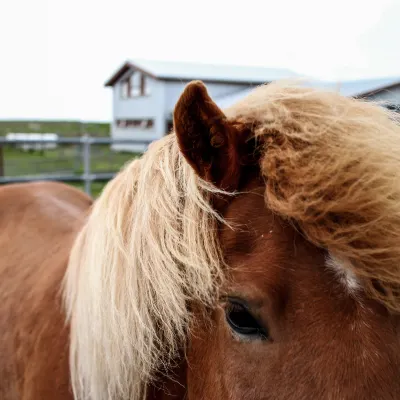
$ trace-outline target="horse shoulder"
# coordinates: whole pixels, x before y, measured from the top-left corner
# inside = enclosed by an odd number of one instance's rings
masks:
[[[92,203],[90,198],[78,190],[60,183],[45,182],[5,186],[0,188],[0,368],[0,398],[6,400],[22,399],[27,400],[71,400],[72,396],[69,385],[68,358],[68,338],[69,332],[61,306],[60,286],[66,269],[70,249],[77,233],[83,224]]]

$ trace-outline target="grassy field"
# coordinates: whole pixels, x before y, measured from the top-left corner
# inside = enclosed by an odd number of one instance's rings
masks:
[[[30,120],[24,121],[0,120],[0,136],[4,136],[8,133],[55,133],[63,137],[79,136],[86,134],[96,137],[108,137],[110,133],[110,123],[92,122],[88,122],[82,123],[78,121],[40,121]]]
[[[11,146],[5,146],[3,150],[4,156],[4,176],[11,177],[38,175],[64,174],[75,175],[83,174],[83,162],[80,146],[60,146],[56,149],[52,150],[26,152]],[[116,152],[111,151],[108,145],[100,145],[96,146],[92,146],[91,157],[91,173],[117,172],[124,164],[141,155],[132,153]],[[106,182],[96,182],[92,182],[92,195],[95,197],[100,193]],[[83,182],[67,182],[83,190],[84,185]]]
[[[13,177],[28,175],[71,174],[76,175],[83,173],[82,149],[80,145],[61,146],[54,150],[26,152],[9,145],[3,148],[3,158],[4,176]],[[55,133],[62,137],[75,137],[87,134],[93,137],[110,137],[110,124],[98,122],[60,121],[50,121],[28,120],[24,121],[0,120],[0,136],[4,136],[8,133]],[[111,151],[109,145],[92,145],[91,150],[91,173],[110,172],[116,172],[127,162],[139,155],[131,153],[119,153]],[[99,194],[106,183],[95,181],[91,186],[93,196],[95,197]],[[67,182],[83,190],[84,186],[83,182]]]

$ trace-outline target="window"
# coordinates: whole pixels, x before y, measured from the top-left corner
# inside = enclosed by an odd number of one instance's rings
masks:
[[[121,96],[123,99],[140,97],[143,96],[148,96],[151,92],[150,87],[150,83],[148,77],[143,74],[139,71],[134,71],[130,76],[121,81]]]
[[[118,128],[136,128],[145,130],[150,129],[154,126],[154,122],[153,120],[143,119],[144,120],[138,119],[140,120],[117,120],[116,123]]]
[[[143,75],[142,76],[142,91],[143,95],[148,96],[151,94],[151,89],[149,80],[147,76]]]
[[[136,70],[131,76],[130,78],[131,82],[131,88],[130,97],[137,97],[142,95],[142,75],[140,72],[136,72]]]
[[[393,103],[388,103],[390,104],[386,104],[386,108],[388,108],[390,110],[395,111],[400,113],[400,102],[399,104]]]
[[[171,120],[167,122],[167,134],[168,134],[172,133],[173,129],[173,120],[172,122]]]
[[[130,97],[130,78],[128,78],[121,81],[121,97],[124,99],[126,99]]]

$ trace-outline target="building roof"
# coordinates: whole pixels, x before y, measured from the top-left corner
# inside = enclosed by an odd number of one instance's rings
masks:
[[[254,87],[250,87],[245,89],[238,92],[213,99],[218,106],[219,108],[224,109],[229,107],[241,100],[249,94],[254,90]]]
[[[400,77],[395,77],[377,78],[346,81],[339,82],[319,81],[315,80],[305,81],[301,82],[305,86],[326,90],[336,91],[345,96],[352,97],[361,97],[371,95],[375,93],[393,88],[400,85]],[[250,87],[235,93],[214,99],[218,106],[223,109],[229,107],[245,97],[254,89]]]
[[[154,78],[162,80],[201,80],[211,82],[241,83],[246,84],[261,84],[281,79],[294,78],[298,76],[295,72],[282,68],[277,68],[250,66],[208,64],[198,63],[164,61],[142,60],[137,59],[126,61],[109,79],[104,86],[113,86],[130,68],[135,68]]]
[[[379,92],[383,90],[387,90],[395,86],[400,85],[400,76],[395,77],[390,77],[376,78],[353,80],[333,82],[329,82],[315,81],[311,85],[319,88],[338,91],[340,93],[345,96],[358,97],[366,96],[375,93]]]

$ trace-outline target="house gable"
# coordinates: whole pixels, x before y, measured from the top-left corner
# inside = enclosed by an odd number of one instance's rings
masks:
[[[295,72],[287,69],[248,66],[228,65],[218,65],[198,63],[153,61],[149,60],[135,60],[131,61],[127,61],[106,81],[105,86],[114,86],[121,78],[130,69],[139,71],[155,79],[166,81],[189,81],[198,79],[208,83],[213,83],[250,85],[267,83],[279,79],[283,79],[294,78],[298,76]]]
[[[104,85],[107,87],[111,87],[113,86],[123,78],[127,76],[129,73],[134,71],[134,70],[138,71],[144,75],[150,77],[154,79],[158,79],[155,76],[148,71],[144,70],[137,66],[136,66],[130,62],[125,62],[124,64],[120,66],[120,68],[116,70],[114,74],[106,81]]]

